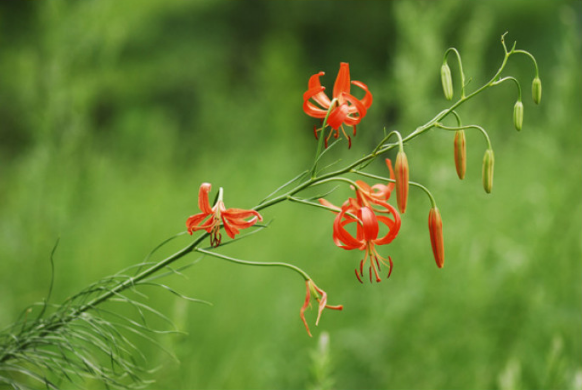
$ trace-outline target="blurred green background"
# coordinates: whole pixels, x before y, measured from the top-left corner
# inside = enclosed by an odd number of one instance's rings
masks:
[[[582,245],[582,160],[581,1],[304,1],[298,2],[264,1],[104,0],[100,1],[0,2],[0,328],[11,323],[26,305],[44,299],[50,279],[49,254],[57,238],[55,302],[59,302],[94,281],[140,261],[156,243],[184,229],[185,218],[197,212],[197,191],[203,181],[224,187],[226,207],[252,207],[275,188],[309,166],[314,153],[313,123],[300,108],[309,75],[326,70],[322,83],[330,89],[341,61],[350,62],[352,78],[366,83],[376,98],[349,151],[344,143],[333,150],[334,156],[348,162],[368,152],[381,138],[383,126],[407,134],[449,105],[442,95],[439,70],[445,50],[452,45],[460,49],[471,91],[493,76],[503,57],[500,34],[537,57],[543,86],[542,104],[536,107],[531,100],[532,63],[524,56],[513,56],[506,72],[522,81],[526,121],[520,134],[512,126],[515,85],[502,84],[460,108],[464,122],[483,125],[491,136],[497,161],[493,194],[483,192],[480,174],[485,144],[479,133],[467,132],[468,167],[466,180],[458,181],[453,164],[452,133],[434,131],[411,142],[407,149],[412,180],[425,184],[435,196],[444,219],[446,262],[442,271],[434,265],[426,223],[430,204],[422,193],[412,189],[400,236],[380,252],[395,259],[393,276],[379,284],[361,286],[352,273],[362,254],[337,249],[331,240],[333,215],[295,204],[282,204],[264,211],[271,228],[220,251],[251,261],[289,261],[305,269],[329,295],[330,303],[345,305],[342,313],[326,311],[311,340],[298,317],[304,297],[303,280],[283,269],[242,267],[207,258],[185,272],[188,279],[173,277],[163,281],[184,294],[213,302],[213,307],[185,302],[169,294],[149,290],[147,303],[169,315],[187,335],[159,337],[159,341],[180,359],[179,365],[148,341],[140,344],[152,369],[153,389],[287,389],[291,388],[478,389],[582,388]],[[163,251],[158,258],[190,242],[187,235]],[[318,351],[318,337],[328,332],[327,351]],[[380,161],[369,167],[373,173],[385,173]],[[344,188],[331,198],[337,202],[349,193]],[[451,62],[453,77],[458,77],[456,62]]]

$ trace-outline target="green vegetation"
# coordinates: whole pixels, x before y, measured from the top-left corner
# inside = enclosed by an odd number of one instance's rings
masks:
[[[479,389],[582,388],[581,178],[582,164],[582,1],[330,1],[306,2],[256,1],[103,0],[99,1],[2,2],[0,10],[0,328],[11,324],[25,307],[46,297],[51,278],[49,256],[57,239],[55,287],[50,301],[57,304],[95,281],[141,261],[156,244],[184,229],[186,217],[197,212],[197,192],[202,181],[224,188],[227,207],[251,207],[284,182],[310,166],[316,145],[312,130],[315,121],[300,109],[309,75],[325,70],[324,85],[331,85],[340,61],[349,62],[353,78],[367,83],[375,100],[349,150],[342,144],[333,151],[345,161],[369,151],[381,138],[384,127],[407,134],[451,104],[443,96],[440,73],[444,52],[453,45],[461,53],[470,91],[492,77],[503,57],[500,36],[537,56],[544,94],[539,106],[531,101],[532,64],[525,56],[511,63],[509,71],[522,82],[523,128],[517,133],[513,124],[516,87],[507,82],[460,108],[464,122],[482,125],[489,132],[495,153],[495,184],[491,195],[483,191],[480,168],[486,145],[479,132],[467,130],[467,174],[462,182],[457,177],[453,156],[453,132],[436,130],[409,143],[410,179],[427,185],[436,197],[444,222],[446,262],[442,271],[435,266],[426,223],[430,206],[425,195],[412,187],[399,238],[381,251],[396,263],[391,278],[375,285],[360,284],[352,274],[361,254],[337,249],[331,239],[333,214],[287,202],[263,212],[272,223],[268,229],[219,251],[252,261],[287,261],[302,267],[328,292],[332,304],[344,304],[343,312],[326,311],[311,340],[298,317],[305,293],[303,280],[287,270],[237,266],[209,257],[164,283],[187,295],[214,303],[204,307],[152,289],[146,303],[168,315],[186,335],[163,335],[156,339],[179,358],[179,364],[150,342],[134,339],[144,352],[154,389],[225,389],[350,388]],[[185,234],[155,256],[159,259],[192,240]],[[459,93],[458,64],[449,57],[456,99]],[[84,388],[102,388],[101,384],[85,383]],[[381,162],[376,162],[377,173],[384,173]],[[196,260],[194,254],[177,265]],[[312,322],[317,310],[308,313]]]

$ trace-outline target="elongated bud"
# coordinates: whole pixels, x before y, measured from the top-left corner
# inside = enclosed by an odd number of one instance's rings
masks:
[[[396,175],[395,179],[397,200],[398,207],[401,213],[405,213],[407,202],[408,193],[409,185],[409,167],[406,155],[402,149],[397,155],[395,167],[396,171]]]
[[[514,125],[516,129],[516,130],[520,131],[522,129],[524,110],[523,104],[520,100],[515,103],[514,110],[514,115],[513,117],[514,121]]]
[[[446,99],[448,100],[452,100],[453,96],[453,86],[450,67],[449,68],[448,63],[445,62],[442,66],[441,69],[441,78],[444,94]]]
[[[433,253],[437,266],[441,269],[444,265],[444,245],[442,224],[442,220],[440,212],[436,206],[430,209],[428,222],[431,244]]]
[[[454,142],[454,157],[456,169],[459,179],[463,180],[465,175],[466,169],[466,147],[465,134],[464,130],[458,130],[455,135]]]
[[[483,184],[484,188],[487,193],[491,193],[493,184],[494,164],[494,154],[492,149],[487,149],[484,156],[483,163],[483,169],[482,174]]]
[[[532,94],[533,100],[535,104],[539,104],[541,100],[542,94],[542,86],[540,78],[536,76],[533,81],[532,86]]]

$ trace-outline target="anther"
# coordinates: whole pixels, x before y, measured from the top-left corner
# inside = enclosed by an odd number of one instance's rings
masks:
[[[362,285],[363,283],[363,282],[357,269],[355,269],[355,273],[357,278]]]
[[[389,272],[387,276],[387,278],[389,278],[391,274],[393,267],[393,262],[390,256],[388,256],[388,258],[390,265]]]

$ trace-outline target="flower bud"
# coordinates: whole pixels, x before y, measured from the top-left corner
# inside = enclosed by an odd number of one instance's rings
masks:
[[[514,114],[513,116],[515,129],[519,131],[522,129],[523,119],[523,113],[524,109],[523,104],[520,100],[515,103],[514,110]]]
[[[464,130],[458,130],[455,135],[454,142],[454,157],[456,169],[459,179],[463,180],[465,175],[466,169],[466,149],[465,134]]]
[[[430,209],[428,222],[430,237],[433,254],[437,265],[441,269],[444,265],[444,243],[443,236],[442,221],[440,213],[436,206]]]
[[[407,202],[408,193],[409,185],[409,167],[406,154],[402,150],[398,152],[395,165],[396,173],[395,179],[397,200],[398,207],[401,213],[405,213]]]
[[[487,193],[491,193],[493,184],[494,162],[494,154],[492,149],[487,149],[484,156],[483,163],[483,167],[482,174],[483,184],[484,188]]]
[[[444,94],[446,99],[448,100],[452,100],[453,94],[453,86],[450,67],[449,68],[448,63],[445,62],[442,66],[441,69],[441,78]]]
[[[541,100],[542,94],[542,86],[540,78],[536,76],[533,81],[532,86],[532,94],[533,100],[535,104],[539,104]]]

